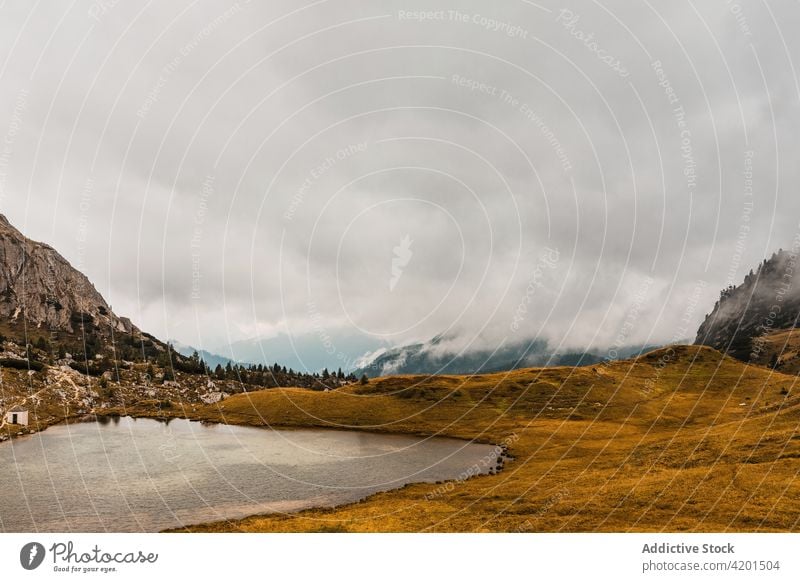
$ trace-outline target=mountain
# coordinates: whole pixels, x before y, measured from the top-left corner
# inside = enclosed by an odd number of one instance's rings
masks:
[[[448,347],[446,337],[438,336],[428,341],[381,350],[365,355],[359,363],[356,375],[366,374],[371,377],[393,375],[422,374],[465,374],[513,369],[542,362],[546,342],[535,341],[526,346],[521,344],[504,346],[495,350],[483,349],[469,349],[461,351],[455,351]]]
[[[723,290],[713,310],[699,328],[695,343],[712,347],[743,361],[778,366],[786,359],[786,351],[794,342],[791,333],[784,333],[797,327],[800,316],[800,271],[798,267],[796,254],[781,250],[762,262],[755,272],[751,271],[740,286],[730,286]],[[786,341],[775,339],[782,331]]]
[[[181,343],[176,340],[169,340],[169,342],[178,353],[187,357],[192,357],[195,351],[199,356],[211,369],[215,369],[219,365],[224,367],[229,363],[233,364],[237,363],[229,358],[223,357],[205,350],[198,349],[190,345]]]
[[[24,333],[27,328],[72,334],[77,334],[85,326],[90,327],[105,338],[115,332],[130,334],[136,331],[129,319],[117,316],[85,275],[73,268],[61,255],[48,245],[30,240],[11,225],[4,215],[0,215],[0,319],[7,331]]]
[[[0,214],[0,388],[0,439],[39,430],[68,418],[110,410],[122,414],[160,415],[171,408],[186,410],[203,405],[219,403],[232,394],[278,387],[297,387],[320,391],[337,389],[357,382],[357,378],[343,374],[306,374],[279,366],[228,364],[218,369],[208,369],[214,355],[204,354],[206,363],[199,357],[180,355],[172,346],[137,328],[128,319],[117,316],[89,280],[50,246],[27,239]],[[10,425],[4,420],[8,411],[19,406],[29,412],[29,426]]]
[[[376,351],[363,357],[355,373],[358,376],[365,374],[371,377],[393,375],[422,374],[464,374],[487,373],[533,367],[582,366],[596,364],[609,359],[606,354],[589,351],[559,351],[551,349],[544,340],[511,343],[496,349],[483,348],[459,350],[452,347],[452,338],[438,336],[429,341]],[[618,349],[614,360],[635,357],[660,346],[630,346]]]
[[[319,332],[290,336],[284,333],[268,338],[259,338],[241,341],[214,349],[215,352],[233,360],[268,365],[278,362],[292,369],[315,374],[323,369],[336,370],[341,367],[345,372],[349,372],[357,367],[357,363],[364,353],[386,348],[387,344],[381,340],[362,334],[339,333],[320,330]]]

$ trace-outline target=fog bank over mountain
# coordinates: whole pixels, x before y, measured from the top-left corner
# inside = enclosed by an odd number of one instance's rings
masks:
[[[697,335],[696,343],[711,346],[745,361],[759,361],[764,348],[762,336],[768,336],[778,331],[797,327],[800,320],[800,264],[798,260],[800,253],[800,235],[790,251],[780,250],[749,273],[742,284],[724,289],[714,309],[701,326]]]

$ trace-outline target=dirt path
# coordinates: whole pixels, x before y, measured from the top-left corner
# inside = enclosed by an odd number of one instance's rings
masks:
[[[23,406],[32,400],[39,398],[42,393],[62,387],[66,384],[70,385],[74,391],[74,398],[76,401],[80,399],[81,388],[74,381],[69,373],[64,371],[59,368],[52,368],[47,372],[51,372],[54,378],[54,382],[42,388],[36,392],[28,395],[20,401],[12,403],[9,408],[1,411],[0,424],[0,429],[4,428],[7,424],[6,417],[7,411],[16,406]]]

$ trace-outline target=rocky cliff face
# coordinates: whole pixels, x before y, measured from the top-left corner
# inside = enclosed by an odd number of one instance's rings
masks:
[[[736,287],[732,286],[722,291],[720,299],[700,327],[695,344],[707,345],[744,361],[763,362],[766,339],[779,331],[797,327],[800,316],[800,265],[796,254],[781,250],[763,262],[755,272],[751,271],[742,284]]]
[[[0,320],[13,328],[23,324],[43,330],[71,333],[80,333],[84,325],[90,325],[99,335],[110,335],[111,331],[131,333],[134,328],[129,320],[117,317],[86,276],[75,269],[57,252],[48,245],[29,240],[13,227],[4,216],[0,214]]]

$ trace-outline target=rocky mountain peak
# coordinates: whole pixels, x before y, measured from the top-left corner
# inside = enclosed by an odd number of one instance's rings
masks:
[[[769,259],[763,261],[755,271],[750,271],[740,286],[730,286],[723,290],[717,303],[698,330],[696,344],[707,345],[744,361],[759,361],[758,339],[779,331],[797,327],[800,316],[800,269],[797,253],[780,250]]]
[[[87,278],[50,246],[30,240],[13,227],[5,216],[0,213],[0,317],[12,327],[25,325],[29,328],[34,327],[42,331],[78,333],[86,326],[91,326],[93,331],[101,335],[110,335],[112,331],[131,333],[134,328],[129,320],[117,317],[104,299]]]

